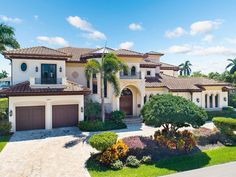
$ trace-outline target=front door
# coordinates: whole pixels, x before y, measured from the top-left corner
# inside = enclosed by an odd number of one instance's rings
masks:
[[[127,88],[126,88],[122,90],[120,98],[120,110],[124,112],[127,115],[133,115],[133,96],[131,90]]]
[[[57,78],[56,73],[57,75],[56,70],[56,64],[41,64],[41,84],[56,84],[56,80]]]

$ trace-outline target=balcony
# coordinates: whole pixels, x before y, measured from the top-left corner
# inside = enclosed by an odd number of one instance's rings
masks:
[[[137,72],[133,73],[129,72],[129,73],[120,72],[120,79],[141,79],[142,77],[141,72]]]
[[[44,79],[40,78],[30,77],[30,86],[33,88],[65,88],[66,83],[66,79],[65,77],[61,78],[56,78],[54,79],[50,78]]]

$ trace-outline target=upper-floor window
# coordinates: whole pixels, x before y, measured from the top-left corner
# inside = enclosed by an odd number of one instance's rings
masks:
[[[92,85],[93,89],[92,87],[93,91],[93,94],[97,94],[97,79],[96,74],[93,74],[92,83]]]
[[[104,96],[106,99],[107,95],[107,81],[108,80],[104,79]]]
[[[135,66],[132,66],[131,71],[131,75],[136,75],[136,70]]]
[[[147,71],[146,75],[147,73],[147,76],[151,76],[151,71]]]

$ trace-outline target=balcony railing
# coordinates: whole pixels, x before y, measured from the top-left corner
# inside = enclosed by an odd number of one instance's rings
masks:
[[[129,73],[120,72],[120,79],[141,79],[141,72],[137,72],[133,73],[129,72]]]
[[[62,84],[62,78],[55,78],[57,79],[51,78],[35,78],[35,84]]]
[[[63,87],[64,88],[66,84],[66,79],[65,77],[61,78],[51,79],[52,78],[48,79],[44,79],[40,78],[30,77],[30,86],[36,88],[59,88]]]

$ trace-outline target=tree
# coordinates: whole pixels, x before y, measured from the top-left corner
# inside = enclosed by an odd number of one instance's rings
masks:
[[[8,77],[8,73],[4,70],[2,70],[2,72],[0,74],[0,79]]]
[[[0,53],[1,53],[5,50],[6,50],[7,47],[12,48],[19,48],[20,46],[16,39],[15,40],[15,36],[14,29],[13,28],[4,24],[0,24]]]
[[[180,69],[180,75],[183,76],[181,75],[188,76],[191,74],[191,70],[190,66],[191,66],[193,65],[189,62],[191,61],[184,61],[186,62],[182,63],[179,65]]]
[[[208,76],[204,74],[200,71],[195,71],[197,72],[193,72],[191,76],[192,77],[206,77]]]
[[[104,95],[104,80],[108,82],[113,86],[115,95],[117,96],[120,94],[120,90],[119,81],[117,77],[117,73],[122,70],[127,70],[127,65],[119,59],[118,59],[116,55],[112,53],[108,53],[103,55],[100,61],[95,59],[92,59],[88,61],[85,67],[85,74],[87,79],[90,80],[92,75],[95,74],[100,74],[100,78],[101,96],[101,108],[102,106],[101,114],[102,120],[104,123],[105,119],[105,114]]]
[[[216,80],[218,80],[222,81],[223,79],[221,74],[217,72],[211,72],[208,74],[208,78]]]
[[[179,128],[191,126],[195,128],[199,127],[204,124],[207,119],[207,115],[206,111],[202,108],[201,108],[196,105],[191,101],[179,96],[174,96],[170,94],[163,94],[159,95],[157,94],[151,98],[146,102],[141,111],[141,113],[144,119],[145,124],[149,125],[153,125],[157,127],[163,127],[169,132],[176,133]]]
[[[236,58],[232,59],[228,59],[229,63],[230,62],[226,67],[226,69],[229,69],[230,67],[230,74],[234,74],[234,73],[236,70]]]

